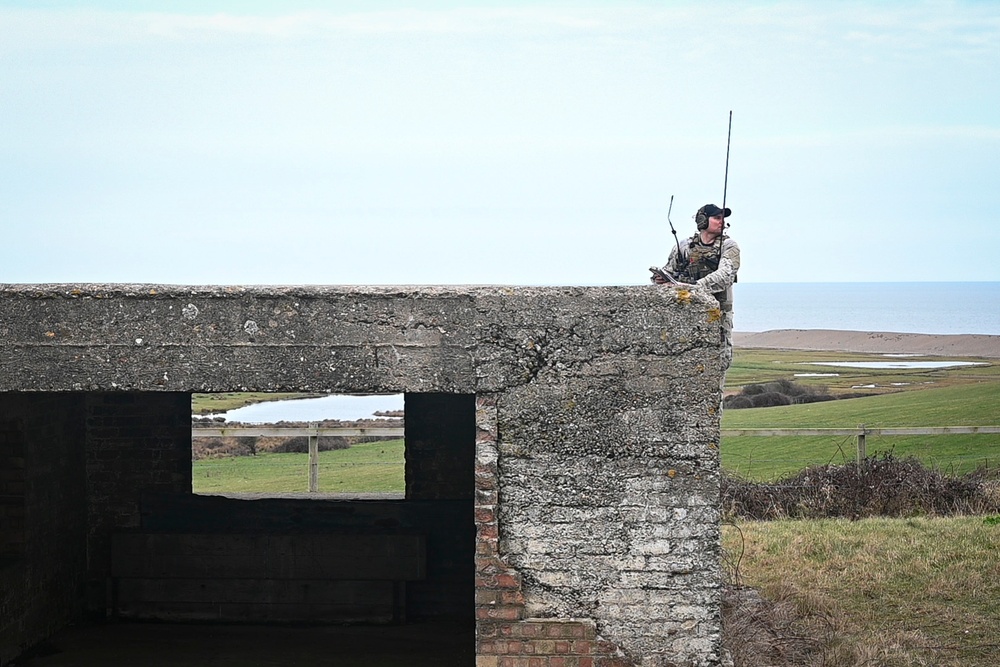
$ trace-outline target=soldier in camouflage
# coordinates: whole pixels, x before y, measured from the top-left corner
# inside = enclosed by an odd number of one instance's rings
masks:
[[[721,351],[722,383],[732,360],[733,288],[740,265],[740,250],[738,244],[724,233],[726,225],[725,218],[731,215],[731,208],[722,209],[713,204],[707,204],[696,211],[695,218],[698,231],[687,241],[679,243],[672,249],[667,263],[661,270],[679,282],[695,284],[709,290],[719,302],[721,313],[721,337],[723,345]],[[654,274],[651,280],[658,284],[668,284],[669,280]]]

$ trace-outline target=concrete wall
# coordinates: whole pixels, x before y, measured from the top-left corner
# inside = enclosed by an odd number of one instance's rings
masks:
[[[0,392],[30,392],[163,393],[164,402],[194,391],[297,390],[462,395],[438,400],[444,411],[426,421],[424,444],[414,450],[413,470],[426,471],[412,481],[427,480],[437,466],[419,463],[420,452],[432,451],[434,425],[474,437],[474,475],[468,482],[475,513],[475,606],[478,667],[629,665],[716,665],[719,660],[718,403],[718,308],[709,293],[653,287],[613,288],[303,288],[84,286],[4,286],[0,291]],[[119,508],[115,525],[132,525],[133,491],[182,484],[173,454],[163,464],[146,460],[147,478],[95,505]],[[416,494],[448,498],[470,493],[458,464]],[[88,566],[90,574],[104,567],[105,518],[90,500],[90,542],[99,561]],[[161,443],[174,443],[170,416],[149,433]],[[449,412],[464,401],[475,409],[474,428]],[[33,541],[34,527],[25,526],[26,541]]]

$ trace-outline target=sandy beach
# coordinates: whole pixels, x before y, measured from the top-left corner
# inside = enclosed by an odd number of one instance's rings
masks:
[[[832,350],[880,354],[909,354],[935,356],[1000,358],[1000,336],[971,334],[939,335],[884,332],[866,332],[819,329],[785,329],[760,332],[733,332],[734,346],[738,348],[758,348],[812,350]]]

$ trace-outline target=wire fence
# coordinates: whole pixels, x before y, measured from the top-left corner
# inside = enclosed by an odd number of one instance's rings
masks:
[[[863,425],[855,428],[788,428],[722,429],[722,455],[724,468],[743,477],[770,481],[812,466],[864,461],[872,452],[887,452],[918,458],[926,465],[947,474],[963,474],[976,469],[1000,466],[1000,438],[983,438],[983,436],[1000,434],[1000,426],[900,427],[867,427]],[[759,438],[767,438],[758,444],[753,441]]]
[[[382,439],[404,437],[404,427],[302,427],[250,426],[228,427],[192,427],[192,439],[203,438],[308,438],[307,459],[301,454],[264,455],[200,461],[193,482],[196,492],[210,492],[215,489],[255,492],[285,492],[299,488],[310,493],[384,491],[400,491],[403,484],[404,471],[402,458],[389,453],[385,460],[380,460],[379,452],[372,452],[370,457],[362,461],[352,460],[339,456],[336,461],[320,459],[320,438],[341,437]]]
[[[779,428],[725,429],[721,430],[723,466],[741,477],[772,480],[814,465],[839,464],[864,461],[870,451],[893,452],[898,446],[900,453],[916,456],[926,464],[948,474],[961,474],[979,468],[990,468],[1000,466],[1000,437],[973,448],[953,446],[955,439],[1000,434],[1000,426],[896,427],[869,427],[862,425],[854,428]],[[344,473],[367,469],[371,484],[394,486],[396,477],[402,477],[402,461],[390,460],[353,461],[341,458],[335,463],[319,460],[319,438],[326,437],[404,438],[404,427],[304,427],[250,426],[228,427],[192,427],[192,438],[308,437],[308,458],[269,459],[267,465],[276,479],[290,474],[307,480],[305,487],[310,492],[329,491],[344,479],[358,476]],[[234,469],[241,464],[230,461],[202,468],[202,476],[243,474],[248,483],[259,483],[259,475]],[[761,445],[753,444],[752,439],[767,438]]]

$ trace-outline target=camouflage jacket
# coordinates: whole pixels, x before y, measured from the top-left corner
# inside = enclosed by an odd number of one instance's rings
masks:
[[[680,242],[680,253],[676,245],[671,249],[670,256],[663,270],[676,278],[690,280],[712,292],[719,302],[722,310],[726,312],[733,311],[733,292],[732,285],[736,282],[737,274],[740,264],[740,250],[738,244],[727,236],[721,236],[710,245],[703,244],[698,233],[685,242]],[[719,248],[720,243],[722,248],[720,260]]]

